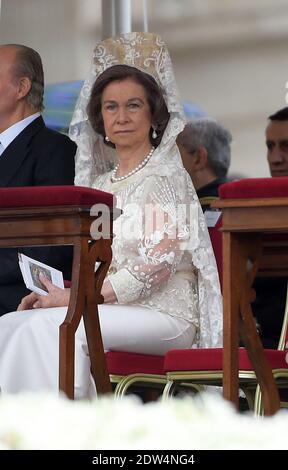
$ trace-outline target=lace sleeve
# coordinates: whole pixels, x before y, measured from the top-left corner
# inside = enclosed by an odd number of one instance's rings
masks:
[[[174,186],[165,178],[158,178],[154,182],[152,191],[150,186],[142,206],[138,208],[138,223],[141,227],[141,235],[138,239],[134,256],[127,256],[125,266],[115,274],[111,274],[108,278],[112,285],[119,303],[135,302],[139,298],[149,297],[152,293],[166,283],[175,271],[183,253],[185,238],[185,230],[177,209],[178,205],[178,198]],[[137,209],[134,203],[129,212],[135,217]],[[132,242],[122,249],[131,250]],[[126,232],[122,229],[122,234]]]

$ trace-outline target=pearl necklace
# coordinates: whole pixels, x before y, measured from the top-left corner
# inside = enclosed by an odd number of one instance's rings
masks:
[[[119,164],[114,168],[112,172],[111,179],[112,182],[116,182],[121,181],[129,177],[134,174],[140,170],[147,164],[153,153],[155,149],[153,146],[150,151],[143,161],[135,168],[125,175],[120,177],[116,177],[117,172],[119,167]]]

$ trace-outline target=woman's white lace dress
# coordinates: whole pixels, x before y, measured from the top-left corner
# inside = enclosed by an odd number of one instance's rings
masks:
[[[76,162],[76,184],[95,188],[114,193],[117,198],[117,205],[124,213],[114,222],[113,257],[108,276],[117,297],[117,303],[113,305],[101,305],[99,309],[100,323],[105,349],[112,349],[164,355],[168,349],[196,347],[218,347],[222,345],[222,302],[216,265],[210,240],[201,208],[189,176],[184,169],[175,140],[185,123],[179,102],[169,55],[164,44],[158,36],[147,33],[131,33],[101,42],[95,49],[91,74],[84,84],[72,121],[70,136],[79,144]],[[146,165],[127,179],[111,183],[111,173],[107,169],[112,167],[115,156],[103,143],[102,139],[92,130],[87,117],[86,108],[93,82],[102,70],[116,63],[126,63],[152,74],[163,89],[170,119],[161,142]],[[59,326],[65,318],[66,307],[9,313],[0,318],[0,386],[3,392],[16,392],[24,390],[58,390],[58,362]],[[77,397],[87,397],[94,393],[90,372],[90,366],[82,321],[76,333],[76,364],[75,391]]]

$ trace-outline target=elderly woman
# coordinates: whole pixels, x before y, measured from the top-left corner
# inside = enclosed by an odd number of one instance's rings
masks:
[[[79,144],[76,162],[76,183],[114,193],[123,213],[114,224],[113,259],[102,290],[105,304],[98,306],[104,349],[164,355],[169,349],[219,346],[221,342],[222,322],[222,308],[217,271],[212,249],[200,206],[189,176],[184,169],[175,141],[184,124],[168,51],[159,36],[147,33],[133,33],[103,41],[95,49],[91,75],[85,83],[76,107],[71,126],[71,137]],[[70,291],[58,289],[47,280],[41,279],[50,293],[44,297],[33,293],[23,299],[19,307],[23,312],[13,312],[0,319],[0,386],[4,392],[50,389],[56,391],[58,386],[58,330],[65,317]],[[77,397],[86,397],[92,394],[89,358],[83,324],[80,323],[76,336],[76,362],[75,393]]]

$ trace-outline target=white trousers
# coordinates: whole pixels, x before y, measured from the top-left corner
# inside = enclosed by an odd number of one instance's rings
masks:
[[[49,391],[58,392],[59,352],[59,327],[66,315],[67,307],[28,310],[23,312],[12,312],[0,317],[0,387],[3,393],[15,393],[23,391]],[[171,349],[191,348],[195,334],[195,327],[185,320],[142,307],[114,305],[99,305],[99,316],[103,341],[105,350],[111,350],[162,355]],[[83,321],[81,319],[75,338],[75,398],[88,398],[94,396],[96,392],[90,372],[90,363],[88,353]]]

